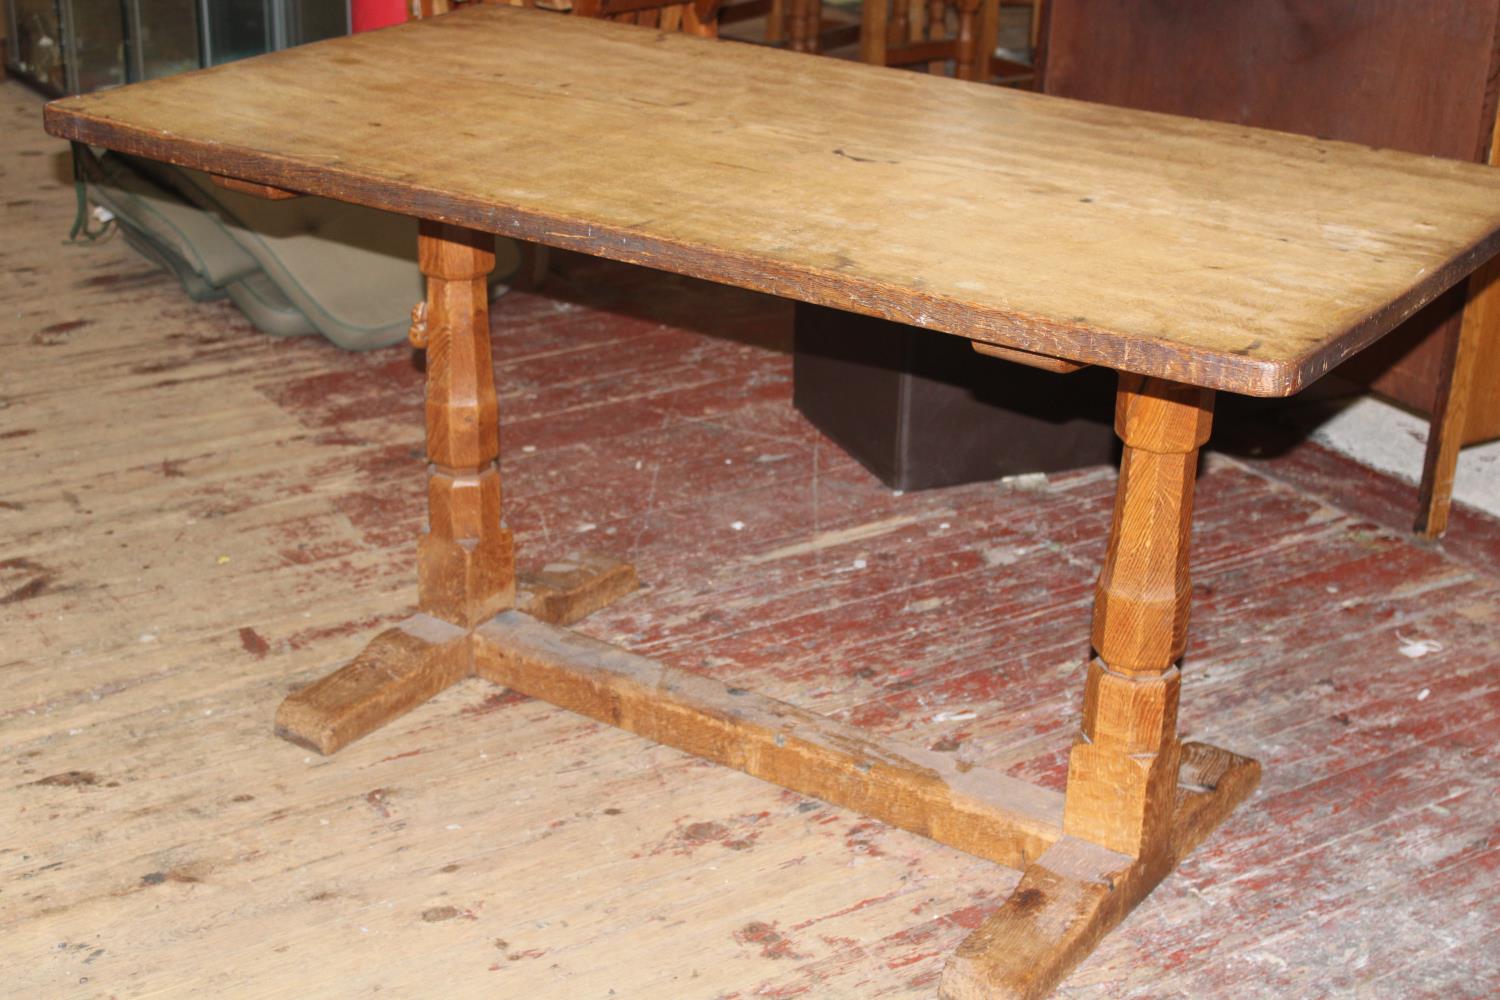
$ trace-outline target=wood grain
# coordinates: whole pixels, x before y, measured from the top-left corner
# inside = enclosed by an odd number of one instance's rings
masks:
[[[287,697],[276,711],[275,728],[278,736],[326,755],[335,753],[343,747],[430,700],[434,696],[471,672],[470,636],[464,629],[428,615],[417,615],[376,636],[352,662]]]
[[[486,233],[423,221],[419,230],[419,265],[427,280],[427,296],[419,327],[426,350],[426,451],[428,462],[428,527],[418,544],[419,605],[424,612],[468,629],[515,602],[515,559],[512,535],[502,524],[497,403],[490,343],[487,276],[494,266],[493,237]]]
[[[893,71],[506,7],[474,10],[48,105],[45,124],[54,134],[255,181],[635,262],[1054,356],[1248,394],[1289,395],[1371,342],[1494,253],[1500,228],[1500,177],[1479,167],[1231,126],[1112,109]],[[423,67],[437,64],[466,96],[461,119],[432,114]]]
[[[1070,835],[1135,858],[1156,859],[1169,849],[1173,799],[1179,768],[1177,725],[1180,673],[1176,664],[1186,651],[1190,600],[1189,551],[1198,455],[1211,430],[1213,392],[1122,374],[1117,395],[1116,430],[1124,444],[1109,543],[1095,593],[1092,640],[1095,656],[1088,666],[1080,737],[1070,753],[1065,828]]]
[[[1133,857],[1069,835],[1059,839],[1026,872],[1006,902],[963,943],[945,967],[941,988],[941,1000],[1034,1000],[1049,995],[1068,972],[1092,951],[1102,937],[1121,921],[1247,797],[1259,782],[1261,768],[1254,762],[1203,743],[1182,746],[1182,768],[1167,805],[1172,818],[1164,830],[1163,850],[1151,857]]]
[[[987,769],[958,767],[946,756],[877,739],[854,727],[717,680],[677,669],[572,631],[545,624],[517,612],[505,612],[475,630],[474,662],[476,673],[506,687],[807,795],[811,795],[988,860],[1018,868],[1037,856],[1062,833],[1062,799],[1056,793]]]

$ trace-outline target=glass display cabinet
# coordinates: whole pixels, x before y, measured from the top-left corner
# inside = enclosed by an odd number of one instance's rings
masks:
[[[8,72],[53,95],[80,93],[218,64],[276,49],[348,33],[350,24],[350,0],[8,0],[5,61]]]

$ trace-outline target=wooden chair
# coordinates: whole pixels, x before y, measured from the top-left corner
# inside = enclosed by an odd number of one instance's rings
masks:
[[[896,66],[925,65],[930,72],[943,72],[947,63],[952,62],[957,79],[978,80],[987,77],[998,28],[998,0],[865,0],[862,10],[860,41],[861,60],[875,65]],[[955,27],[949,28],[950,12]]]
[[[719,9],[719,24],[725,25],[760,17],[765,19],[764,42],[777,46],[786,40],[787,12],[787,0],[723,0]]]
[[[1030,9],[1030,46],[1036,53],[1041,35],[1042,0],[864,0],[859,23],[825,19],[822,0],[724,0],[720,7],[720,22],[729,23],[760,16],[766,18],[766,41],[795,51],[816,54],[858,43],[861,61],[888,66],[925,66],[929,72],[945,72],[951,62],[958,78],[1015,84],[1031,84],[1037,77],[1031,65],[1002,59],[994,55],[999,28],[999,11],[1004,6],[1024,6]]]
[[[677,31],[701,37],[716,37],[718,32],[718,13],[721,0],[413,0],[413,15],[419,18],[445,13],[452,9],[474,3],[498,3],[567,12],[579,16],[658,28],[665,31]]]
[[[942,73],[950,62],[957,79],[1029,86],[1037,76],[1030,65],[996,56],[1002,6],[1026,6],[1031,8],[1031,46],[1035,52],[1040,38],[1041,0],[863,0],[859,57],[866,63],[889,66],[926,66],[929,72]]]
[[[717,14],[720,0],[688,0],[684,2],[665,2],[661,0],[572,0],[572,13],[581,16],[659,28],[666,31],[677,31],[701,37],[716,37],[718,28]]]

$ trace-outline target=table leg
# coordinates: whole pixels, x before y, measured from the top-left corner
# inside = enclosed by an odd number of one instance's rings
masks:
[[[1065,798],[1063,836],[1025,870],[1019,886],[1003,906],[962,945],[945,970],[942,987],[946,999],[1043,996],[1251,791],[1258,778],[1258,765],[1210,747],[1180,745],[1176,733],[1180,659],[1185,649],[1190,594],[1188,554],[1198,451],[1210,433],[1212,392],[1169,382],[1122,373],[1116,412],[1116,428],[1125,445],[1107,554],[1096,591],[1091,660],[1087,672],[1081,732],[1071,754]]]
[[[429,614],[469,630],[513,603],[515,591],[513,540],[502,526],[497,403],[489,339],[486,278],[494,263],[492,235],[423,221],[419,238],[419,263],[427,281],[426,309],[422,324],[427,357],[426,424],[429,526],[419,542],[419,608]]]
[[[414,311],[413,342],[426,350],[426,451],[428,462],[428,527],[418,542],[419,614],[380,635],[349,665],[288,697],[277,711],[276,728],[282,737],[329,754],[420,704],[474,671],[471,634],[479,624],[516,605],[517,588],[512,537],[501,521],[498,414],[489,336],[487,276],[494,266],[493,235],[424,220],[419,233],[419,265],[428,282],[425,302]],[[553,565],[523,587],[527,610],[549,622],[568,623],[635,588],[635,577],[630,565],[589,556]]]
[[[1177,662],[1185,651],[1190,592],[1188,554],[1198,451],[1209,435],[1213,397],[1210,391],[1123,374],[1117,400],[1116,431],[1124,443],[1115,511],[1106,558],[1096,589],[1092,642],[1095,655],[1088,667],[1081,736],[1070,757],[1065,833],[1138,857],[1163,840],[1179,761],[1176,721],[1180,675]]]

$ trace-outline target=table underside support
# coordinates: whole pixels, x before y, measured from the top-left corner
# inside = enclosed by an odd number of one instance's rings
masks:
[[[479,677],[1023,872],[1015,892],[949,959],[940,990],[949,1000],[1043,996],[1254,788],[1259,765],[1220,749],[1176,739],[1178,662],[1185,646],[1188,602],[1187,555],[1196,461],[1210,426],[1212,394],[1177,384],[1122,374],[1115,421],[1125,448],[1108,552],[1096,595],[1092,658],[1087,667],[1082,726],[1070,758],[1066,794],[1034,786],[996,770],[893,741],[764,696],[657,662],[562,627],[634,589],[630,565],[595,556],[551,564],[536,579],[516,581],[511,537],[501,520],[497,406],[490,357],[485,277],[493,262],[489,236],[424,221],[419,254],[429,293],[416,315],[413,339],[427,348],[427,430],[429,525],[419,544],[419,613],[376,637],[355,661],[287,698],[276,714],[280,736],[330,754],[467,677]]]

